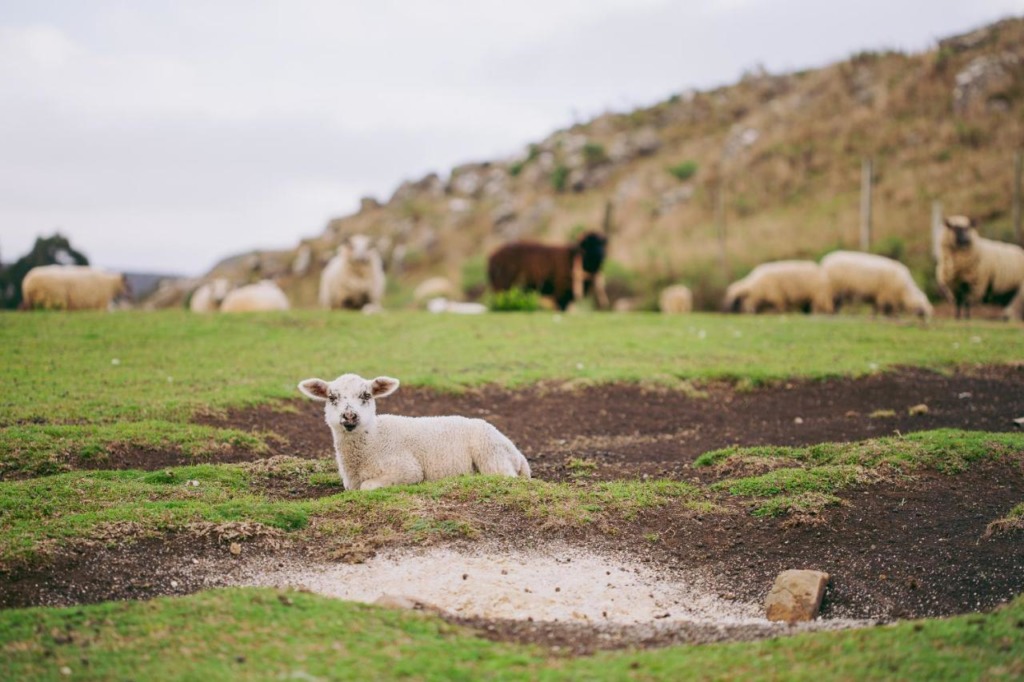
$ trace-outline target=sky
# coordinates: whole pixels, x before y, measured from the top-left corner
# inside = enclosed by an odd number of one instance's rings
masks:
[[[1024,0],[405,0],[0,0],[0,261],[8,264],[29,251],[36,237],[61,232],[95,264],[124,271],[200,275],[224,257],[254,249],[293,248],[300,239],[321,234],[328,220],[355,212],[363,195],[387,200],[400,182],[435,172],[444,177],[455,164],[512,157],[554,131],[605,113],[650,105],[683,91],[729,84],[757,66],[778,73],[826,65],[867,49],[927,50],[938,40],[1008,16],[1024,16]]]

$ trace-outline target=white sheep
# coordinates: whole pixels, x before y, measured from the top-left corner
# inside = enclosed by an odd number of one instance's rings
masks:
[[[287,296],[273,281],[265,280],[257,283],[240,287],[229,292],[221,304],[220,308],[221,312],[246,312],[265,311],[288,310],[290,306]]]
[[[329,309],[348,309],[361,310],[367,307],[371,310],[380,308],[386,284],[382,259],[366,235],[353,235],[339,247],[336,254],[325,267],[321,275],[318,299],[321,307]]]
[[[962,311],[966,318],[970,318],[970,305],[988,299],[1008,304],[1004,311],[1005,318],[1021,320],[1024,309],[1024,249],[1016,245],[983,238],[978,235],[974,221],[966,216],[950,216],[944,221],[945,229],[940,240],[940,251],[936,272],[937,280],[946,298],[956,306],[956,317],[960,318]]]
[[[450,280],[444,277],[437,276],[429,278],[421,282],[415,289],[413,295],[413,299],[415,303],[420,304],[431,300],[440,297],[447,299],[451,299],[455,297],[457,293],[456,288]]]
[[[660,292],[659,299],[659,309],[662,313],[669,314],[679,314],[692,312],[693,306],[693,298],[691,290],[684,285],[679,284],[666,287]]]
[[[745,277],[731,284],[727,289],[723,305],[725,311],[752,313],[773,309],[782,312],[793,309],[821,313],[832,313],[834,308],[827,278],[819,265],[813,261],[789,260],[765,263],[757,266]]]
[[[50,265],[33,267],[22,280],[23,304],[24,309],[39,308],[61,310],[106,310],[110,308],[115,298],[128,295],[129,291],[124,275],[105,271],[88,266],[72,265]]]
[[[925,294],[918,288],[908,268],[898,261],[882,256],[863,252],[835,251],[822,258],[820,264],[828,280],[836,309],[846,303],[860,301],[872,303],[875,311],[888,315],[906,311],[923,318],[931,317],[933,309]]]
[[[205,313],[216,312],[231,289],[231,283],[225,278],[216,278],[199,286],[192,295],[189,302],[189,307],[192,312]]]
[[[411,484],[475,472],[530,478],[530,468],[526,459],[508,438],[486,420],[457,416],[429,417],[409,417],[383,414],[377,416],[375,400],[391,394],[400,386],[397,379],[383,376],[368,380],[354,374],[344,374],[330,383],[314,377],[303,381],[297,386],[304,395],[325,403],[325,419],[332,432],[339,473],[346,490],[370,490],[385,486]]]

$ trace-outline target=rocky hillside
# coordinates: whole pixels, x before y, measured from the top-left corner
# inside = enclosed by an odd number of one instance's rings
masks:
[[[345,235],[362,232],[376,237],[389,265],[389,304],[407,305],[416,282],[438,273],[479,293],[486,254],[503,241],[525,237],[561,242],[581,227],[600,227],[608,201],[614,206],[609,271],[611,293],[650,302],[658,287],[673,280],[688,283],[705,306],[713,305],[727,281],[761,261],[783,257],[815,257],[835,247],[857,248],[862,158],[874,160],[874,250],[902,258],[926,283],[930,280],[930,228],[932,201],[940,200],[945,210],[980,217],[986,236],[1012,240],[1011,210],[1014,152],[1021,148],[1024,125],[1024,20],[1012,19],[941,41],[927,53],[865,52],[825,68],[789,74],[749,73],[734,85],[709,91],[687,91],[647,109],[604,115],[530,145],[514,158],[458,166],[446,178],[435,175],[403,182],[387,200],[365,198],[358,213],[332,220],[322,234],[286,252],[245,254],[220,263],[208,276],[224,274],[238,280],[278,277],[297,306],[314,306],[317,277],[327,257]],[[185,294],[180,288],[155,297],[156,306],[180,301]],[[724,225],[725,259],[719,244],[719,225]]]

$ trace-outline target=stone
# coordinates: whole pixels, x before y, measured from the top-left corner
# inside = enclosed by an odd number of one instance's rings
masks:
[[[910,416],[918,416],[928,414],[929,410],[928,406],[922,403],[910,407],[908,411]]]
[[[384,593],[373,602],[374,605],[386,608],[408,610],[426,611],[440,614],[444,611],[435,605],[410,596]]]
[[[787,570],[779,574],[765,602],[767,620],[791,623],[813,620],[817,616],[825,590],[830,578],[829,574],[821,571],[809,570]]]

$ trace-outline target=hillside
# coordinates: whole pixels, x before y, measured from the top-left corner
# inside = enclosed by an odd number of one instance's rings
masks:
[[[838,246],[858,248],[861,159],[872,158],[875,170],[873,250],[899,257],[932,289],[930,233],[932,202],[938,200],[948,213],[966,213],[981,219],[983,235],[1012,241],[1011,206],[1014,154],[1021,147],[1024,122],[1024,19],[1011,19],[938,42],[934,49],[920,54],[865,52],[824,68],[780,75],[755,70],[727,88],[681,93],[657,105],[627,113],[612,113],[555,133],[513,158],[456,166],[446,178],[432,175],[402,183],[387,200],[364,199],[358,213],[330,221],[323,233],[285,252],[247,254],[226,260],[209,273],[244,280],[277,276],[297,306],[313,306],[321,266],[344,235],[362,232],[377,237],[389,265],[389,304],[405,305],[416,282],[438,273],[479,292],[486,254],[505,240],[528,237],[560,242],[581,226],[599,227],[608,201],[615,206],[608,275],[612,295],[631,295],[648,305],[658,287],[673,280],[690,284],[703,307],[713,306],[728,280],[761,261],[783,257],[813,257]],[[154,306],[180,303],[194,282],[165,289],[153,299]],[[725,224],[725,263],[719,246],[718,224]]]

